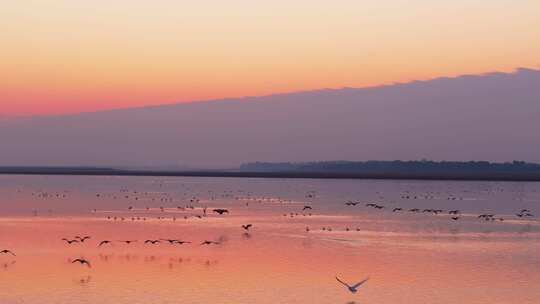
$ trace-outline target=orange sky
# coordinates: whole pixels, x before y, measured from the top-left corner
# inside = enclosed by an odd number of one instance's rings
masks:
[[[30,1],[12,1],[0,4],[0,70],[2,74],[0,85],[0,116],[13,115],[68,113],[216,98],[266,94],[323,88],[358,87],[462,74],[512,70],[517,67],[540,67],[540,2],[533,0],[495,0],[491,1],[469,0],[440,1],[424,0],[391,0],[341,1],[297,0],[252,1],[242,0],[216,1],[129,0],[105,1],[34,0]]]

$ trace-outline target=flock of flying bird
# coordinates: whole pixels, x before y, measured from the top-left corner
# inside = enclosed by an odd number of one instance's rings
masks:
[[[171,245],[179,245],[190,244],[193,242],[177,239],[167,239],[161,238],[159,239],[147,239],[142,242],[146,245],[155,245],[161,243],[167,243]],[[91,239],[91,236],[75,236],[71,239],[65,238],[60,239],[71,245],[77,243],[83,243],[87,240]],[[98,243],[97,248],[106,245],[111,245],[115,242],[122,243],[128,245],[138,242],[138,240],[119,240],[115,241],[107,240],[103,240]],[[199,246],[214,245],[219,245],[222,243],[219,241],[205,240],[201,242],[200,241]],[[90,261],[86,259],[82,258],[72,260],[72,263],[77,263],[91,267]],[[230,212],[226,209],[213,209],[213,211],[221,215]],[[249,231],[253,224],[244,224],[240,227],[246,231]],[[132,210],[131,206],[128,210]],[[6,250],[7,252],[11,251]]]
[[[167,242],[171,245],[177,244],[180,245],[193,243],[189,241],[185,241],[177,239],[148,239],[144,241],[144,244],[148,244],[155,245],[162,242]],[[81,236],[76,236],[72,239],[62,238],[65,242],[69,244],[78,243],[82,243],[87,240],[92,238],[89,236],[79,237]],[[78,258],[71,261],[71,263],[78,263],[87,267],[91,268],[91,264],[89,260],[84,258]],[[205,240],[198,245],[220,245],[222,242]],[[99,242],[98,247],[105,245],[109,245],[114,242],[109,240],[104,240]],[[128,245],[137,242],[137,240],[121,240],[116,242],[124,243]]]
[[[185,241],[177,239],[147,239],[142,243],[147,244],[155,245],[162,242],[164,243],[167,242],[171,245],[177,244],[180,245],[187,244],[191,244],[191,241]],[[65,241],[69,245],[76,243],[83,243],[87,240],[92,238],[89,236],[79,237],[81,236],[76,236],[72,239],[62,238],[61,240]],[[218,245],[222,243],[215,241],[211,241],[205,240],[198,245]],[[104,245],[110,245],[114,242],[110,240],[103,240],[99,242],[97,247],[100,247]],[[115,242],[127,244],[127,245],[138,242],[138,240],[119,240]],[[253,225],[249,224],[241,226],[246,230]]]
[[[412,208],[407,210],[408,212],[415,213],[427,213],[436,215],[446,213],[452,217],[449,217],[453,220],[459,220],[462,213],[460,210],[450,210],[446,211],[441,209],[436,209],[428,208],[426,209]],[[504,218],[500,217],[495,217],[495,214],[490,214],[486,213],[484,214],[479,214],[476,218],[482,219],[486,221],[504,221]],[[529,209],[523,209],[515,215],[520,218],[527,217],[533,217],[533,215]],[[385,206],[374,203],[368,203],[364,206],[371,207],[377,209],[384,209]],[[345,205],[351,206],[355,206],[361,202],[356,202],[348,201]],[[405,210],[400,207],[396,207],[392,209],[392,212],[401,212]]]
[[[457,209],[453,210],[432,209],[432,208],[423,209],[417,208],[412,208],[405,211],[412,213],[419,213],[424,214],[426,213],[436,215],[442,214],[446,214],[450,215],[450,220],[456,221],[460,219],[462,215],[461,211]],[[476,217],[485,221],[504,221],[504,217],[495,217],[495,214],[486,213],[477,215]],[[514,214],[519,218],[534,217],[534,216],[529,209],[521,209],[518,213]],[[385,206],[374,203],[364,203],[365,207],[369,207],[378,210],[382,210],[386,208]],[[362,204],[362,202],[358,201],[352,201],[348,200],[344,205],[352,207]],[[405,210],[401,207],[394,207],[390,209],[394,213],[404,212]],[[322,227],[321,230],[324,231],[333,231],[332,227]],[[304,206],[303,210],[309,209],[312,210],[312,206]],[[307,232],[312,231],[308,225],[305,229]],[[293,217],[299,213],[290,213],[290,217]],[[345,231],[351,231],[350,227],[345,227]],[[355,231],[360,231],[361,229],[357,227]],[[311,216],[311,212],[307,215]],[[284,216],[288,216],[285,213]]]
[[[451,220],[456,221],[464,216],[460,210],[447,210],[427,208],[425,209],[415,208],[405,209],[401,207],[395,207],[387,208],[386,206],[375,203],[363,203],[359,201],[346,201],[345,206],[352,207],[363,204],[364,206],[378,210],[390,210],[394,213],[399,213],[403,212],[438,215],[447,214]],[[177,239],[161,239],[147,239],[141,242],[146,245],[154,245],[162,243],[167,243],[171,245],[179,245],[190,244],[193,242]],[[122,190],[122,194],[112,196],[111,198],[116,199],[124,198],[139,201],[139,196],[149,194],[135,191]],[[301,215],[306,216],[312,216],[313,207],[310,205],[304,205],[299,211],[286,213],[282,215],[293,217]],[[76,236],[72,238],[61,238],[68,245],[84,243],[93,238],[90,236]],[[120,243],[129,245],[140,241],[138,240],[101,240],[96,247],[100,247],[116,243]],[[347,288],[352,293],[356,293],[359,287],[370,279],[367,278],[351,286],[336,276],[336,280]],[[108,215],[106,219],[124,221],[130,217],[132,221],[139,220],[146,221],[146,217],[141,215],[125,216],[112,216]],[[67,198],[67,192],[61,193],[51,194],[44,192],[40,192],[36,194],[31,193],[37,197],[45,199],[50,198]],[[191,204],[175,207],[179,211],[195,210],[194,204],[200,203],[200,199],[194,197],[189,200]],[[485,221],[504,221],[504,218],[495,216],[494,214],[487,213],[476,215],[476,217]],[[73,264],[77,263],[91,268],[91,262],[83,257],[70,260]],[[523,209],[514,215],[520,218],[534,217],[529,209]],[[197,244],[200,246],[221,245],[220,241],[205,240]],[[211,212],[221,216],[230,213],[228,209],[220,208],[214,208]],[[192,214],[191,216],[201,219],[207,216],[207,207],[201,207],[202,214]],[[316,198],[316,191],[310,191],[304,196],[310,200]],[[162,202],[174,202],[171,196],[167,195],[158,199]],[[248,232],[254,225],[251,224],[245,224],[240,227]],[[16,256],[11,250],[5,249],[0,252],[2,254]],[[407,195],[403,195],[401,199],[416,199],[416,196]],[[231,192],[226,192],[221,197],[233,197]],[[129,206],[127,211],[139,211],[135,207]],[[322,231],[332,231],[332,227],[322,227]],[[100,199],[106,196],[99,193],[95,196]],[[167,209],[162,206],[158,209],[164,213]],[[249,206],[249,201],[252,200],[248,195],[246,206]],[[448,200],[457,200],[457,197],[449,197]],[[435,197],[427,195],[425,199],[432,199]],[[175,216],[171,216],[172,221],[178,220]],[[158,216],[157,219],[165,219],[165,216]],[[145,210],[150,211],[151,207],[146,207]],[[188,219],[188,215],[183,215],[184,219]],[[344,231],[351,231],[347,226]],[[137,196],[130,197],[131,192]],[[281,204],[286,201],[278,199]],[[93,212],[98,212],[98,209],[92,209]],[[309,232],[310,228],[306,226],[306,231]],[[37,215],[37,211],[34,211],[34,215]],[[262,203],[263,199],[257,201]],[[157,200],[152,197],[152,201]],[[357,227],[356,231],[361,231]],[[269,198],[264,200],[271,201]],[[211,200],[215,199],[214,195]]]

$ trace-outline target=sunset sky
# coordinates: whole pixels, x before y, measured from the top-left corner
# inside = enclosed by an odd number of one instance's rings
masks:
[[[279,0],[265,1],[229,0],[225,1],[121,0],[110,1],[28,0],[24,1],[1,1],[0,6],[0,70],[2,74],[0,85],[0,116],[71,113],[219,98],[267,94],[325,88],[360,87],[463,74],[513,70],[517,67],[540,68],[540,0],[454,0],[450,1],[418,0],[339,0],[335,1],[303,0],[291,1]]]

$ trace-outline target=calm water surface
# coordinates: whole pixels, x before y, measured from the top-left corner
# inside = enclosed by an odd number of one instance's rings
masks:
[[[17,176],[0,176],[0,249],[10,249],[17,255],[0,254],[0,303],[335,303],[540,303],[540,223],[536,216],[540,214],[540,183],[417,181],[199,178]],[[356,294],[351,294],[334,279],[336,275],[351,283],[370,277]],[[193,243],[171,246],[166,241],[155,245],[144,244],[145,239],[182,239]],[[72,238],[77,235],[90,235],[92,239],[69,245],[61,238]],[[408,212],[412,208],[445,210],[439,214]],[[82,257],[91,262],[91,268],[70,261]],[[447,210],[460,209],[459,220],[452,220]],[[221,216],[210,211],[216,208],[226,208],[231,212]],[[488,221],[477,218],[482,213],[492,214],[496,220]],[[534,217],[516,217],[522,209],[528,209]],[[200,246],[203,240],[217,241],[220,245]],[[365,207],[368,202],[385,207],[381,209]],[[113,243],[97,247],[101,240],[109,240]],[[241,224],[254,224],[246,233]],[[360,202],[357,206],[346,206],[347,201]],[[138,240],[128,246],[121,240]],[[404,211],[391,212],[398,207]]]

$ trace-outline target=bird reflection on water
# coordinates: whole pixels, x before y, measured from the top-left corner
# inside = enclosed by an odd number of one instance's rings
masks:
[[[540,189],[525,190],[511,189],[514,184],[363,181],[275,181],[180,178],[157,183],[150,178],[122,178],[106,180],[99,178],[80,178],[83,182],[72,184],[79,178],[42,180],[32,176],[26,190],[13,191],[0,184],[0,195],[15,202],[5,208],[24,208],[25,219],[6,216],[1,219],[0,245],[7,247],[18,255],[0,254],[1,269],[10,271],[10,280],[0,275],[0,303],[16,303],[19,298],[30,304],[52,303],[38,286],[47,283],[47,290],[63,303],[100,302],[104,304],[140,302],[150,288],[160,300],[172,302],[181,293],[187,302],[200,303],[220,302],[225,298],[242,303],[399,303],[403,295],[382,291],[396,288],[412,302],[444,298],[446,303],[466,303],[474,297],[477,303],[492,303],[485,295],[469,288],[477,283],[479,287],[502,287],[494,278],[504,271],[512,283],[512,288],[497,294],[500,303],[513,299],[521,303],[540,295],[532,282],[539,280],[538,256],[540,225],[534,215],[539,213],[537,205]],[[335,285],[335,270],[345,277],[377,274],[377,280],[361,286],[355,294]],[[92,288],[92,295],[79,295],[80,301],[67,298],[72,290],[62,285],[67,279]],[[39,188],[48,193],[68,193],[67,197],[51,195],[37,197],[28,195],[30,188]],[[420,261],[433,271],[426,272],[416,266]],[[397,282],[406,281],[408,288],[403,291]],[[512,200],[511,195],[519,195],[529,200]],[[493,191],[498,187],[508,187],[507,192]],[[464,281],[455,281],[455,273],[462,275]],[[31,210],[37,210],[37,215],[28,219]],[[59,262],[68,258],[74,259],[71,264]],[[84,256],[89,265],[76,259]],[[442,294],[434,295],[431,290],[440,290]],[[519,280],[524,273],[530,280]],[[12,259],[20,261],[15,268]],[[42,233],[35,235],[36,226]]]

